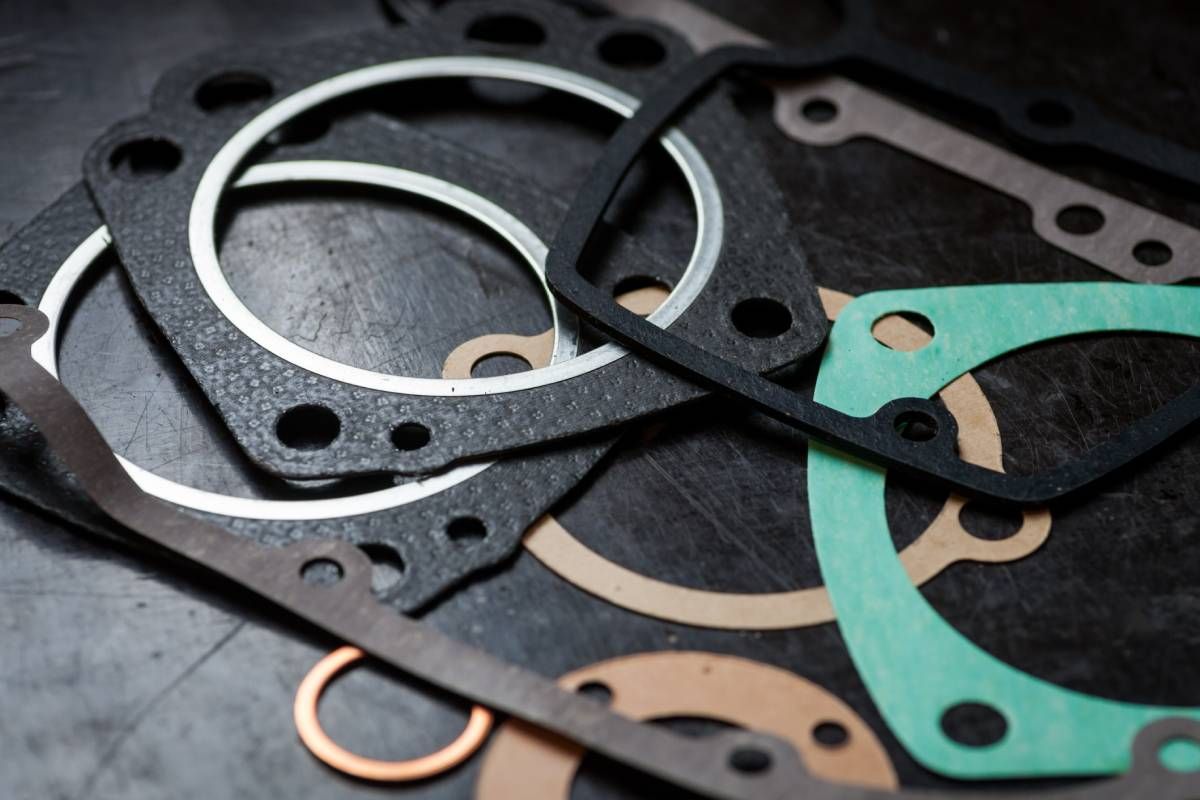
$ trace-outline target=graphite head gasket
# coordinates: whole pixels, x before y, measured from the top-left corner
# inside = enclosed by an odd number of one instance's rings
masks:
[[[401,567],[401,577],[383,590],[383,598],[406,611],[417,608],[476,570],[496,565],[515,551],[527,527],[601,458],[611,442],[589,441],[550,451],[520,455],[491,464],[475,462],[426,479],[339,497],[275,500],[234,497],[195,489],[165,480],[122,459],[122,463],[146,491],[267,545],[305,538],[338,539],[355,543]],[[460,203],[467,203],[505,235],[522,242],[532,264],[541,259],[540,241],[518,219],[522,214],[536,220],[552,214],[557,205],[544,193],[517,181],[485,159],[416,129],[371,116],[339,122],[321,142],[287,149],[270,157],[297,160],[262,163],[240,176],[239,189],[303,180],[425,192],[440,200],[443,190]],[[43,366],[55,373],[57,329],[79,283],[108,248],[106,231],[81,185],[67,192],[0,249],[5,288],[49,315],[53,332],[39,343],[36,354]],[[13,409],[0,413],[0,486],[52,512],[95,530],[108,530],[46,451],[44,440]],[[505,208],[418,175],[380,164],[396,148],[433,167],[449,162],[493,185]],[[576,341],[569,325],[560,326],[558,358],[569,358]],[[630,243],[622,247],[651,271],[653,259]],[[333,153],[352,154],[366,163],[325,161]]]
[[[914,589],[894,555],[885,512],[883,471],[814,447],[808,465],[809,503],[817,554],[842,633],[858,671],[891,730],[917,760],[937,772],[962,778],[1101,774],[1119,772],[1128,764],[1126,747],[1143,725],[1165,716],[1200,717],[1200,708],[1173,708],[1110,700],[1062,688],[1013,668],[973,644],[950,625]],[[1044,341],[1087,333],[1132,331],[1200,337],[1200,287],[1134,285],[1110,282],[956,287],[874,293],[849,304],[834,327],[817,380],[816,397],[851,413],[903,392],[932,393],[956,377],[1006,353]],[[880,347],[870,334],[874,320],[889,313],[918,313],[934,326],[933,340],[919,351],[901,352]],[[943,714],[964,704],[987,707],[1005,721],[1003,736],[980,747],[952,739],[942,724]],[[1200,767],[1198,752],[1185,748],[1165,756],[1178,770]],[[982,327],[977,321],[999,304],[1012,311]]]
[[[1200,276],[1200,232],[1189,226],[1144,207],[1055,172],[845,78],[829,75],[796,82],[772,82],[769,87],[775,95],[774,117],[778,128],[796,141],[816,145],[837,145],[858,137],[870,137],[949,170],[1024,202],[1033,211],[1033,229],[1043,240],[1126,280],[1166,284]],[[727,44],[764,45],[768,42],[684,0],[609,0],[609,5],[623,13],[660,22],[685,35],[699,53]]]
[[[138,296],[247,454],[268,471],[299,479],[386,471],[407,474],[429,472],[464,459],[508,451],[612,426],[701,396],[702,390],[609,344],[544,370],[466,381],[419,379],[361,370],[323,358],[277,335],[246,309],[227,284],[217,263],[213,221],[222,190],[265,138],[303,113],[355,92],[413,80],[476,77],[521,81],[577,95],[621,115],[631,114],[650,82],[646,72],[607,64],[601,55],[606,39],[639,27],[626,21],[592,21],[552,4],[463,2],[410,26],[275,50],[227,51],[191,61],[165,76],[156,89],[151,114],[118,125],[91,148],[84,173]],[[826,328],[803,257],[789,235],[782,198],[752,145],[730,133],[743,123],[726,98],[716,92],[701,102],[692,120],[663,137],[664,150],[683,174],[695,207],[697,235],[691,259],[668,300],[652,320],[754,371],[766,370],[803,357],[820,345]],[[300,404],[324,406],[340,419],[339,437],[324,450],[297,451],[279,441],[272,423],[282,413]],[[207,115],[192,98],[207,81],[229,75],[252,76],[274,92],[266,104]],[[787,330],[763,339],[737,330],[729,311],[742,300],[761,295],[777,296],[786,307]],[[530,23],[539,43],[519,50],[519,57],[498,56],[497,45],[471,37],[491,20],[517,18]],[[170,169],[150,180],[127,180],[122,164],[156,154]],[[690,56],[683,42],[647,25],[668,64],[683,64]],[[733,257],[756,266],[732,275],[713,269],[718,259]],[[557,226],[558,219],[524,221],[547,240]],[[421,443],[405,435],[402,449],[392,438],[397,426],[421,432]],[[423,170],[398,151],[389,164]],[[472,189],[472,174],[462,174],[453,181]]]
[[[719,78],[736,70],[787,79],[850,64],[865,65],[975,106],[983,105],[1001,115],[1007,128],[1023,137],[1055,144],[1086,142],[1105,154],[1121,155],[1168,172],[1172,162],[1160,156],[1181,150],[1155,138],[1127,131],[1125,138],[1114,137],[1115,126],[1078,105],[1077,124],[1048,134],[1023,117],[1004,116],[1020,93],[1001,90],[970,73],[950,67],[882,38],[857,18],[823,43],[804,49],[769,49],[739,45],[719,47],[665,78],[632,118],[623,122],[607,145],[559,229],[547,262],[547,277],[556,294],[585,320],[612,338],[684,376],[741,399],[809,436],[860,458],[943,482],[962,493],[1021,503],[1044,503],[1084,488],[1170,439],[1200,418],[1200,386],[1073,461],[1040,474],[1007,475],[966,463],[954,451],[956,431],[952,418],[927,398],[896,398],[865,416],[853,416],[806,398],[755,373],[743,370],[712,352],[655,327],[620,308],[586,281],[577,270],[593,237],[593,230],[627,172],[650,138],[668,122],[679,125],[690,100],[703,95]],[[739,272],[740,264],[734,258],[722,262],[722,272]],[[1179,157],[1178,171],[1185,173],[1194,158]]]
[[[505,713],[638,770],[704,796],[724,800],[811,798],[818,800],[879,800],[890,797],[938,799],[991,797],[992,793],[897,792],[827,783],[806,770],[792,746],[772,735],[745,731],[729,731],[698,739],[632,721],[589,697],[563,690],[553,681],[491,657],[379,604],[371,594],[371,563],[361,551],[345,542],[305,541],[278,548],[266,548],[180,510],[143,492],[120,466],[98,430],[67,390],[34,360],[30,348],[49,330],[47,317],[24,306],[1,305],[0,316],[0,389],[43,432],[52,450],[105,513],[149,542],[236,584],[416,678],[495,711]],[[1200,772],[1174,770],[1161,756],[1165,745],[1200,746],[1200,726],[1188,719],[1159,720],[1142,729],[1132,745],[1131,770],[1109,782],[1024,794],[1042,800],[1103,800],[1148,797],[1184,800],[1200,790]]]

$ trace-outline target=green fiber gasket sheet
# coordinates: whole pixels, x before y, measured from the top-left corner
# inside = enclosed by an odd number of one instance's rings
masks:
[[[1200,718],[1200,710],[1119,702],[1065,689],[1017,670],[983,651],[941,618],[910,581],[894,549],[885,513],[885,471],[815,444],[808,455],[808,484],[813,534],[822,574],[854,663],[891,730],[914,758],[937,773],[971,779],[1119,773],[1129,766],[1130,745],[1139,727],[1168,715]],[[842,311],[832,331],[818,377],[815,399],[847,413],[866,416],[895,397],[931,396],[955,378],[999,356],[1037,342],[1085,333],[1131,331],[1200,337],[1200,287],[1134,285],[1122,283],[1073,283],[958,287],[878,292],[854,300]],[[963,702],[986,704],[1001,712],[1008,725],[1002,740],[980,748],[959,744],[942,732],[941,717],[947,709]],[[875,320],[895,312],[916,312],[928,318],[935,328],[932,342],[914,353],[889,350],[870,335]],[[1164,748],[1162,756],[1176,770],[1198,767],[1193,748]],[[1098,542],[1108,532],[1096,530]]]

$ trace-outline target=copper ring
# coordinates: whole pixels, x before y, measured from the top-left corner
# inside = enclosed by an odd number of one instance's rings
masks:
[[[824,586],[772,593],[736,593],[694,589],[651,578],[619,565],[590,549],[548,514],[529,527],[523,546],[545,566],[572,585],[626,610],[671,622],[709,628],[743,630],[776,630],[816,625],[833,621],[836,615]],[[999,563],[1015,561],[1037,550],[1050,534],[1051,518],[1048,510],[1024,509],[1021,528],[1006,539],[986,540],[973,535],[963,527],[960,516],[968,500],[953,494],[923,533],[899,554],[913,583],[921,586],[957,561]],[[966,461],[1003,472],[1000,433],[989,403],[978,384],[968,373],[947,385],[939,394],[959,422],[959,452]],[[897,315],[879,320],[872,331],[878,340],[894,349],[916,350],[931,341],[928,333]],[[456,349],[446,361],[445,371],[455,377],[467,376],[475,362],[490,354],[485,341],[504,342],[516,337],[497,336],[474,339]],[[819,292],[828,317],[834,319],[852,296],[822,288]]]
[[[405,782],[426,779],[450,770],[468,759],[485,742],[493,723],[493,714],[482,706],[474,705],[465,728],[456,740],[435,753],[413,759],[394,761],[377,760],[355,754],[343,748],[331,739],[320,724],[317,711],[319,699],[332,680],[346,668],[365,657],[365,653],[356,647],[343,646],[326,655],[312,668],[299,685],[294,702],[294,722],[301,741],[315,757],[333,769],[360,779],[384,782]]]

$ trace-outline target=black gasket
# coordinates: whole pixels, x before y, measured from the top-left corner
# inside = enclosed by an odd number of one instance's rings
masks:
[[[412,676],[468,700],[511,715],[628,766],[704,796],[726,800],[802,798],[809,800],[982,800],[995,797],[994,792],[890,791],[826,783],[806,772],[793,747],[773,737],[736,730],[701,738],[684,736],[658,726],[633,722],[586,695],[565,691],[552,680],[500,660],[377,603],[371,596],[371,563],[361,551],[343,542],[306,541],[279,548],[262,547],[205,521],[191,517],[141,491],[122,470],[97,429],[66,389],[30,357],[30,346],[48,329],[45,315],[23,306],[0,305],[0,390],[16,403],[45,435],[51,449],[105,513],[146,540],[244,588]],[[1119,778],[1062,789],[1016,792],[1010,796],[1030,800],[1121,800],[1136,797],[1186,800],[1200,791],[1200,772],[1176,772],[1161,763],[1160,752],[1165,743],[1181,739],[1200,744],[1200,723],[1174,717],[1143,727],[1132,744],[1131,770]],[[315,564],[336,576],[332,581],[308,580]]]
[[[497,54],[565,69],[603,81],[637,98],[651,86],[649,71],[608,65],[600,56],[600,43],[613,33],[643,30],[662,44],[665,65],[686,63],[691,53],[680,38],[622,20],[593,21],[547,3],[514,1],[501,3],[461,2],[416,24],[274,50],[244,48],[204,56],[170,72],[155,89],[152,114],[117,125],[92,148],[84,164],[88,182],[138,296],[248,455],[266,470],[288,477],[309,478],[387,471],[408,474],[429,472],[468,458],[495,454],[612,427],[702,396],[703,388],[630,356],[586,374],[542,387],[488,396],[430,397],[384,393],[315,376],[265,351],[222,317],[192,273],[186,233],[190,206],[201,175],[217,150],[263,106],[205,115],[192,101],[198,87],[215,75],[232,72],[263,76],[280,98],[332,76],[366,66],[425,56]],[[753,371],[766,371],[803,358],[821,344],[827,327],[805,260],[791,236],[783,198],[743,129],[744,122],[721,92],[704,99],[682,130],[707,157],[723,199],[724,249],[750,267],[733,276],[715,270],[698,297],[670,329]],[[332,409],[341,419],[341,436],[325,451],[293,451],[276,438],[270,418],[302,403],[318,403]],[[173,141],[184,155],[172,172],[151,181],[124,181],[111,166],[114,153],[130,140]],[[794,324],[774,338],[750,338],[730,322],[729,309],[744,298],[768,295],[784,302]],[[469,39],[467,33],[481,18],[529,18],[546,33],[543,43],[520,49]],[[464,166],[447,161],[436,174],[504,205],[495,190]],[[417,423],[431,430],[430,442],[419,449],[399,452],[390,439],[391,428],[399,423]],[[522,220],[548,242],[557,228],[561,213]],[[431,167],[397,149],[386,163],[425,172]]]
[[[493,567],[514,553],[526,529],[560,497],[576,485],[607,451],[613,442],[592,437],[563,448],[519,455],[497,462],[485,472],[430,497],[382,511],[323,520],[258,520],[187,511],[263,544],[276,545],[304,539],[341,540],[355,545],[390,547],[404,568],[400,579],[380,592],[380,598],[404,611],[418,608],[480,569]],[[561,211],[563,204],[484,158],[451,143],[375,114],[342,119],[317,143],[283,148],[264,159],[270,161],[352,157],[365,163],[385,163],[401,150],[436,174],[449,164],[493,186],[493,192],[515,215],[543,219]],[[47,285],[71,251],[103,224],[81,184],[67,192],[0,248],[0,270],[7,288],[32,306],[38,304]],[[0,410],[0,488],[90,530],[112,533],[111,523],[102,518],[71,483],[41,437],[15,409]],[[455,540],[447,534],[452,519],[478,519],[487,535]],[[653,258],[628,242],[620,249],[647,270],[655,270]]]
[[[691,100],[705,95],[721,77],[736,71],[782,78],[852,63],[866,63],[892,74],[906,77],[944,94],[1007,109],[1001,100],[1018,96],[995,90],[975,75],[947,66],[879,37],[861,23],[866,3],[850,3],[855,22],[821,45],[800,49],[728,46],[715,49],[664,79],[631,119],[626,120],[612,137],[574,201],[554,241],[546,267],[552,289],[572,309],[609,336],[682,375],[742,400],[813,438],[873,462],[936,479],[968,494],[1024,503],[1044,503],[1088,486],[1175,436],[1200,418],[1200,385],[1074,461],[1037,475],[1009,475],[966,464],[955,453],[956,428],[949,414],[926,398],[900,398],[885,405],[869,418],[856,418],[811,401],[694,343],[647,324],[600,293],[577,272],[597,224],[635,159],[658,130],[680,120]],[[931,438],[914,442],[901,435],[905,420],[921,419],[935,429]],[[1127,142],[1103,140],[1096,150],[1127,144],[1139,159],[1153,148],[1133,133]],[[734,257],[723,261],[723,272],[739,273],[743,265]],[[1027,125],[1005,118],[1015,133],[1028,132]],[[1062,132],[1056,132],[1046,143],[1063,143]]]

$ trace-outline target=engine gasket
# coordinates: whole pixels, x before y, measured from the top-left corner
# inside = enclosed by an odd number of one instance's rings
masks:
[[[529,524],[573,486],[601,459],[613,442],[594,439],[551,451],[519,455],[493,464],[468,464],[428,479],[348,497],[307,500],[264,500],[226,496],[182,486],[133,467],[139,483],[148,491],[257,541],[275,544],[308,537],[340,539],[361,545],[384,545],[392,550],[404,566],[402,578],[383,590],[384,599],[405,611],[421,607],[476,571],[494,566],[513,554]],[[49,312],[56,326],[77,282],[107,246],[103,226],[82,185],[67,192],[0,249],[6,289]],[[369,118],[333,131],[321,142],[272,155],[303,159],[295,162],[264,162],[241,177],[247,184],[299,178],[293,166],[301,163],[313,177],[323,172],[342,183],[356,170],[370,178],[396,172],[373,164],[319,161],[328,152],[353,152],[364,158],[383,158],[396,147],[430,164],[453,161],[481,176],[493,168],[483,159],[414,129]],[[0,487],[79,525],[112,534],[111,527],[91,509],[45,450],[45,443],[19,414],[4,412],[0,414]],[[554,206],[545,195],[511,183],[504,192],[505,199],[534,215]],[[478,519],[487,535],[480,539],[454,541],[445,534],[453,519]],[[53,373],[55,335],[38,343],[35,355]],[[652,269],[654,259],[629,243],[629,251]]]
[[[554,681],[497,659],[379,604],[370,594],[371,564],[363,552],[344,542],[310,540],[268,549],[147,495],[123,471],[92,421],[64,387],[32,359],[31,347],[48,329],[47,317],[25,306],[0,304],[0,390],[29,417],[88,494],[113,520],[155,545],[251,592],[420,680],[497,712],[503,712],[638,770],[704,796],[721,800],[776,799],[799,796],[820,800],[881,800],[898,797],[913,800],[983,800],[993,793],[893,792],[827,783],[807,772],[791,745],[766,734],[731,730],[697,740],[627,719],[590,698],[561,690]],[[1200,771],[1177,771],[1163,761],[1159,751],[1178,742],[1194,750],[1200,746],[1200,725],[1186,718],[1160,720],[1143,728],[1132,744],[1132,768],[1118,779],[1068,788],[1011,795],[1036,800],[1114,800],[1144,796],[1183,800],[1200,790]],[[306,573],[318,565],[337,576],[333,582],[309,580]],[[737,753],[753,754],[753,769]]]
[[[459,2],[415,25],[271,50],[229,50],[200,57],[168,73],[155,89],[151,114],[116,125],[93,146],[85,162],[86,177],[138,296],[249,456],[269,471],[297,479],[387,471],[405,474],[427,473],[467,458],[494,454],[609,427],[702,396],[704,390],[608,345],[548,370],[450,384],[341,370],[342,379],[368,384],[356,386],[310,373],[330,366],[312,353],[301,358],[290,345],[287,358],[303,361],[304,369],[263,348],[213,306],[212,292],[226,304],[230,298],[213,271],[211,221],[224,180],[270,129],[324,99],[383,83],[438,75],[500,77],[534,82],[581,95],[620,113],[629,113],[652,81],[646,72],[608,65],[599,55],[599,43],[615,32],[631,30],[628,20],[594,21],[549,4],[517,1],[502,3]],[[826,328],[802,254],[787,233],[788,219],[782,197],[753,147],[729,133],[745,123],[719,92],[705,99],[690,121],[666,137],[668,154],[683,166],[699,213],[692,267],[675,287],[675,301],[658,317],[685,338],[700,342],[754,371],[767,370],[807,356],[822,342]],[[320,403],[341,417],[342,436],[324,451],[297,451],[284,446],[263,421],[298,403]],[[233,71],[262,75],[282,99],[272,105],[205,115],[191,103],[196,88],[213,76]],[[784,300],[794,324],[780,336],[761,340],[740,334],[728,319],[728,309],[747,294],[771,294]],[[534,20],[546,41],[512,58],[489,55],[497,46],[466,37],[478,20],[513,15]],[[153,180],[125,181],[113,164],[133,141],[183,150],[174,170]],[[414,422],[430,432],[430,441],[415,450],[398,451],[390,439],[391,428]],[[648,25],[646,31],[663,45],[664,63],[682,63],[691,55],[682,41]],[[734,277],[709,270],[721,253],[736,252],[757,266]],[[435,174],[477,191],[471,171],[446,163]],[[546,238],[557,228],[558,216],[525,222]],[[259,323],[255,335],[275,348],[284,346]],[[398,153],[387,163],[429,172]],[[380,391],[402,384],[406,391],[439,391],[435,396]]]
[[[1200,419],[1200,385],[1067,464],[1035,475],[1004,474],[967,463],[953,452],[957,429],[948,414],[927,398],[900,397],[860,418],[803,397],[761,375],[744,370],[704,348],[651,325],[615,304],[585,280],[577,270],[599,222],[626,174],[651,137],[667,123],[677,124],[689,102],[731,71],[742,70],[786,78],[858,59],[892,72],[916,75],[929,85],[947,93],[981,82],[972,75],[931,62],[913,51],[889,43],[858,25],[851,25],[820,45],[802,49],[769,49],[735,44],[714,49],[669,76],[615,132],[574,200],[557,233],[547,261],[546,275],[556,295],[593,327],[649,359],[727,395],[739,398],[809,437],[860,458],[937,481],[966,495],[1040,505],[1080,490],[1151,451]],[[915,441],[905,435],[916,421],[929,435]],[[720,271],[735,272],[741,265],[734,258]]]
[[[770,732],[792,743],[814,775],[828,781],[884,789],[897,789],[898,779],[885,749],[868,725],[850,707],[822,687],[790,671],[741,657],[696,651],[643,652],[607,660],[570,671],[557,680],[569,692],[590,685],[600,685],[610,692],[610,708],[634,719],[648,721],[680,717],[704,718]],[[498,729],[482,761],[473,800],[568,800],[573,779],[585,752],[519,723],[506,723]],[[838,741],[822,742],[815,734],[821,725],[844,736]]]
[[[553,573],[579,589],[629,611],[686,625],[737,630],[777,630],[823,624],[836,620],[828,592],[823,586],[767,593],[742,593],[695,589],[652,578],[620,565],[586,546],[549,513],[533,524],[522,539],[523,547]],[[968,501],[952,494],[923,532],[898,554],[913,584],[919,587],[957,562],[1004,563],[1024,558],[1040,548],[1051,531],[1051,516],[1048,509],[1023,509],[1021,526],[1009,536],[998,540],[980,539],[966,530],[959,518]],[[945,386],[938,394],[959,425],[958,448],[965,460],[1003,472],[1000,433],[989,403],[980,386],[966,373]],[[483,336],[459,346],[446,360],[446,371],[457,375],[468,371],[478,358],[499,352],[517,352],[526,358],[549,358],[547,332],[535,337]],[[925,331],[900,317],[884,317],[875,326],[874,337],[897,350],[917,350],[931,338]],[[822,288],[818,289],[828,317],[833,320],[852,296]]]
[[[1126,280],[1150,283],[1172,283],[1200,276],[1200,231],[1167,216],[1051,170],[842,76],[829,75],[795,82],[772,82],[769,86],[775,97],[774,116],[777,128],[797,142],[813,145],[838,145],[855,138],[872,138],[1019,200],[1030,207],[1034,232],[1048,243]],[[766,46],[768,41],[684,0],[609,0],[609,5],[624,14],[661,23],[686,36],[699,53],[727,44]],[[1076,208],[1099,216],[1094,229],[1071,231],[1058,222],[1060,214]],[[1150,243],[1166,246],[1167,261],[1151,266],[1136,258],[1137,247]]]
[[[934,771],[960,778],[979,778],[1115,773],[1128,766],[1126,748],[1140,727],[1163,716],[1200,717],[1200,708],[1172,708],[1120,702],[1064,689],[1015,669],[977,647],[945,621],[913,587],[894,556],[884,508],[885,472],[819,447],[809,450],[808,482],[812,529],[821,570],[836,611],[839,628],[857,669],[889,727],[914,758]],[[817,379],[816,398],[852,413],[902,392],[933,393],[958,376],[1004,354],[1032,344],[1083,333],[1133,331],[1200,336],[1200,287],[1065,283],[899,290],[865,295],[847,306],[835,324]],[[939,723],[944,711],[963,703],[987,705],[1008,722],[1005,737],[984,747],[969,747],[952,740]],[[916,312],[933,323],[933,342],[918,351],[902,352],[880,347],[871,336],[870,327],[883,314]],[[999,305],[1010,310],[1006,317],[987,316],[988,326],[977,322]]]

